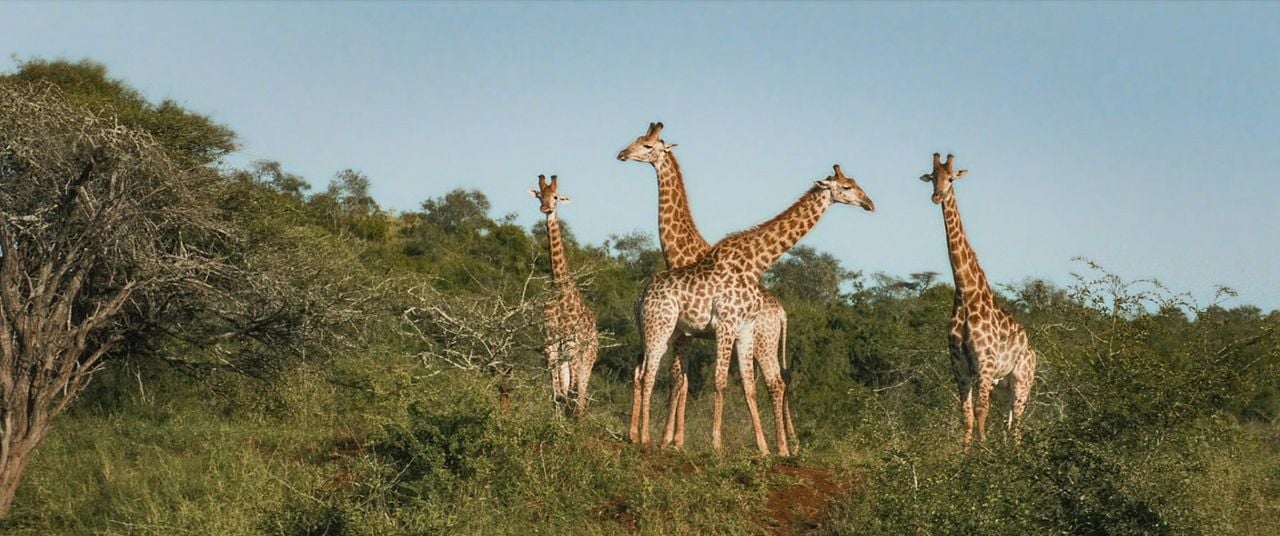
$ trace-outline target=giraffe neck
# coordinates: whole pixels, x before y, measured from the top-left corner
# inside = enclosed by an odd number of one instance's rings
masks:
[[[958,303],[975,301],[984,297],[990,297],[990,286],[974,252],[968,243],[959,212],[955,192],[941,203],[944,220],[950,261],[954,277]]]
[[[735,265],[735,271],[745,274],[758,281],[764,271],[812,229],[833,202],[830,193],[823,187],[813,187],[788,208],[773,218],[752,228],[725,238],[717,246],[723,253],[717,258],[723,260],[727,257],[732,257],[738,261]]]
[[[710,245],[700,233],[694,222],[679,165],[674,154],[667,152],[653,164],[657,175],[659,192],[658,198],[659,236],[662,249],[668,268],[676,268],[693,263],[710,249]]]
[[[547,215],[546,222],[553,284],[559,286],[572,284],[572,279],[568,268],[563,245],[560,226],[557,215],[553,212]]]

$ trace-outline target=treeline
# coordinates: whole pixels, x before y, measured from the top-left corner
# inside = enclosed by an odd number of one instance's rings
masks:
[[[5,102],[0,225],[24,239],[5,243],[0,260],[17,275],[40,274],[39,258],[22,255],[47,242],[52,252],[74,233],[104,247],[67,303],[70,326],[86,326],[121,289],[134,287],[107,320],[86,328],[86,346],[63,353],[78,399],[42,417],[33,450],[53,425],[50,453],[33,464],[31,491],[17,486],[27,462],[7,468],[18,495],[15,530],[131,531],[167,526],[197,531],[294,533],[507,532],[530,526],[594,533],[624,528],[745,532],[800,529],[839,533],[964,532],[1179,533],[1280,526],[1280,456],[1274,435],[1280,411],[1280,312],[1194,302],[1153,282],[1128,281],[1082,259],[1077,280],[1064,287],[1035,279],[1000,289],[1001,302],[1026,325],[1042,359],[1022,446],[1001,438],[967,455],[959,452],[958,407],[944,341],[954,295],[947,274],[863,274],[810,247],[798,246],[767,271],[764,282],[787,306],[790,385],[803,462],[848,482],[823,513],[790,525],[763,512],[765,501],[786,479],[739,458],[705,459],[699,425],[691,427],[688,464],[710,467],[694,473],[648,461],[617,436],[629,407],[631,372],[642,352],[633,307],[645,280],[664,266],[651,235],[637,231],[591,245],[575,240],[568,217],[564,245],[604,336],[588,420],[577,427],[553,417],[541,346],[540,316],[549,270],[544,232],[492,214],[483,192],[458,189],[424,201],[413,211],[385,211],[369,194],[371,178],[354,169],[338,171],[321,190],[275,161],[229,170],[223,158],[237,148],[233,131],[170,101],[153,104],[95,63],[31,60],[0,80],[5,96],[57,107],[71,120],[39,125],[62,168],[41,168],[17,148],[28,140],[14,134],[35,109]],[[148,489],[146,480],[113,483],[96,468],[137,454],[105,446],[93,468],[72,464],[90,444],[121,442],[113,421],[152,431],[161,460],[179,460],[187,448],[229,467],[209,475],[186,465],[190,489]],[[115,226],[110,241],[93,232],[104,204],[73,205],[77,195],[126,200],[142,190],[117,190],[108,177],[71,181],[88,161],[127,169],[140,154],[158,163],[136,172],[173,197],[162,207],[118,205],[140,224]],[[25,410],[11,385],[42,377],[28,360],[9,360],[3,415]],[[690,393],[696,399],[709,388],[711,345],[697,344]],[[233,437],[204,445],[186,430],[211,430]],[[103,142],[122,131],[137,138],[127,150]],[[42,190],[14,186],[34,177],[47,177]],[[59,432],[64,420],[98,432]],[[15,276],[7,293],[34,292]],[[694,402],[689,421],[709,420]],[[686,512],[682,521],[663,516],[672,509]],[[75,484],[97,478],[98,492]],[[130,492],[153,501],[137,508]],[[726,427],[748,427],[731,414]]]

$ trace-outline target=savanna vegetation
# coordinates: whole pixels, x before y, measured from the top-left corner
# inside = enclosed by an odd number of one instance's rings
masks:
[[[664,266],[652,237],[637,231],[591,245],[567,236],[566,247],[604,334],[587,416],[577,423],[556,413],[540,348],[539,318],[548,270],[543,232],[491,214],[484,192],[457,189],[404,212],[383,210],[368,194],[371,178],[356,170],[339,170],[321,190],[274,161],[236,170],[223,161],[237,146],[232,130],[173,102],[150,102],[96,63],[30,60],[0,78],[0,511],[3,533],[240,534],[639,533],[1024,534],[1278,534],[1280,526],[1280,312],[1195,302],[1152,281],[1130,280],[1080,259],[1077,280],[1063,287],[1034,279],[998,289],[1005,306],[1025,324],[1041,359],[1020,445],[999,430],[1003,411],[994,412],[991,440],[965,454],[944,335],[954,293],[945,274],[864,274],[813,248],[797,247],[767,272],[765,282],[786,305],[792,404],[801,450],[788,460],[757,457],[741,399],[729,398],[724,456],[710,453],[710,344],[695,344],[686,450],[641,452],[626,441],[631,371],[641,353],[632,310],[644,279]]]

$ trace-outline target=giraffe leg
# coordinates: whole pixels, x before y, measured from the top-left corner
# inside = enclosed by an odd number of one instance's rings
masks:
[[[664,448],[670,445],[673,441],[679,416],[679,400],[682,388],[686,385],[687,379],[685,368],[687,358],[681,341],[677,341],[673,345],[674,358],[672,362],[671,373],[672,378],[668,416],[666,421],[662,445]]]
[[[685,351],[681,353],[685,360],[681,362],[682,370],[680,377],[678,395],[675,399],[676,407],[676,417],[674,443],[677,449],[682,449],[685,443],[686,405],[689,387],[689,368],[687,356],[687,345]],[[683,341],[688,342],[687,338],[682,337]]]
[[[671,345],[673,334],[675,330],[675,314],[667,318],[660,318],[646,319],[645,332],[645,350],[644,373],[639,437],[641,446],[647,449],[650,445],[649,428],[652,394],[656,380],[658,367],[663,356]]]
[[[785,403],[785,392],[786,384],[782,377],[776,351],[778,341],[757,330],[757,336],[754,346],[754,358],[760,368],[766,387],[769,392],[773,411],[777,452],[781,456],[789,456],[787,423]],[[766,330],[777,326],[767,325]]]
[[[598,350],[598,342],[593,339],[588,343],[579,363],[577,378],[575,419],[581,420],[585,415],[586,408],[588,401],[588,394],[589,382],[597,356]]]
[[[953,371],[957,384],[964,429],[962,444],[966,452],[972,440],[974,422],[973,403],[973,374],[970,367],[966,349],[955,333],[956,329],[953,325],[953,333],[949,345],[949,353],[951,358]]]
[[[782,357],[781,362],[782,367],[780,371],[782,391],[782,401],[783,411],[786,421],[786,432],[791,441],[790,448],[790,454],[798,454],[800,447],[797,434],[794,427],[790,403],[791,398],[790,391],[793,386],[790,370],[786,366],[786,335],[787,321],[784,315],[780,323],[780,333],[778,349]]]
[[[753,363],[755,358],[752,332],[748,330],[738,339],[736,351],[743,391],[752,421],[757,446],[764,456],[769,456],[769,449],[763,431],[756,399],[756,381]]]
[[[973,388],[972,383],[968,383],[960,388],[960,399],[962,416],[964,427],[964,433],[962,443],[966,452],[972,442],[974,425]]]
[[[652,346],[661,346],[646,350],[646,360],[644,370],[642,393],[640,428],[639,436],[641,446],[647,449],[650,443],[649,436],[649,425],[652,394],[656,379],[656,368],[666,348],[665,343]]]
[[[997,399],[1001,401],[1008,400],[1009,410],[1006,422],[1006,436],[1011,432],[1014,418],[1013,415],[1013,408],[1016,402],[1014,396],[1014,392],[1016,388],[1016,380],[1015,375],[1011,374],[997,381],[996,386],[994,390],[998,396]]]
[[[977,439],[980,444],[986,441],[986,431],[985,427],[990,405],[990,398],[993,385],[993,380],[991,376],[987,371],[983,371],[977,382],[977,389],[975,405],[973,411],[977,429]]]
[[[559,372],[559,382],[560,392],[558,395],[559,404],[565,413],[572,413],[572,395],[571,391],[574,384],[574,372],[573,368],[574,362],[570,359],[561,359],[558,366]]]
[[[644,367],[643,363],[634,368],[633,379],[633,398],[631,416],[630,437],[631,443],[640,443],[639,431],[644,375]]]
[[[1027,354],[1024,360],[1022,370],[1017,371],[1012,387],[1014,398],[1013,407],[1011,413],[1011,427],[1016,441],[1021,442],[1021,421],[1023,413],[1029,400],[1030,393],[1034,380],[1036,357],[1034,350],[1027,350]]]
[[[764,373],[767,388],[773,408],[776,448],[780,456],[788,456],[792,453],[788,443],[788,432],[787,427],[789,423],[786,413],[785,391],[786,386],[780,374],[774,374]]]
[[[713,416],[712,441],[713,450],[719,452],[723,451],[721,432],[724,398],[724,391],[727,386],[728,376],[728,370],[731,362],[735,330],[731,330],[722,325],[717,331],[716,340],[717,352],[715,379],[715,390]]]
[[[689,384],[688,379],[688,369],[686,360],[684,371],[681,375],[678,396],[676,399],[677,408],[676,413],[675,436],[674,440],[676,449],[683,449],[685,438],[685,410]]]
[[[563,390],[559,368],[559,345],[555,344],[549,344],[544,349],[547,361],[551,379],[553,405],[559,408],[561,403],[561,394]]]

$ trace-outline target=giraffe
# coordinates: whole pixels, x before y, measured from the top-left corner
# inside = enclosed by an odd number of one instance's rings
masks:
[[[948,154],[945,163],[934,152],[932,173],[920,176],[920,180],[933,183],[932,201],[942,207],[950,261],[955,281],[956,291],[948,335],[948,348],[958,388],[965,429],[963,443],[967,449],[971,442],[976,419],[978,442],[985,442],[985,425],[992,387],[999,385],[1011,394],[1013,401],[1008,423],[1016,438],[1020,438],[1020,422],[1034,381],[1037,353],[1030,347],[1025,330],[1012,316],[1000,308],[964,232],[953,189],[953,181],[967,174],[967,169],[955,170],[953,155]]]
[[[678,333],[714,332],[716,344],[716,371],[712,447],[717,451],[722,450],[721,431],[723,400],[731,354],[735,350],[742,356],[753,350],[754,320],[764,300],[758,281],[764,270],[808,232],[833,203],[863,206],[864,210],[874,211],[874,204],[852,178],[845,177],[837,164],[834,174],[818,181],[790,207],[766,222],[723,239],[695,263],[655,274],[642,293],[638,313],[644,341],[643,369],[635,374],[642,382],[640,410],[632,413],[630,437],[644,447],[649,445],[650,404],[658,365]],[[748,407],[755,413],[755,399],[747,397]]]
[[[659,237],[667,268],[672,269],[692,264],[712,248],[702,236],[693,220],[679,164],[672,150],[675,144],[668,144],[659,137],[664,124],[649,123],[648,131],[618,153],[618,161],[630,160],[650,163],[656,171],[659,190]],[[777,358],[780,349],[785,363],[786,314],[781,304],[762,287],[763,304],[756,317],[751,360],[739,354],[739,369],[744,385],[744,396],[755,399],[753,361],[760,366],[773,403],[777,451],[782,456],[789,456],[795,448],[788,449],[788,434],[794,439],[795,435],[786,395],[786,382]],[[671,402],[662,445],[667,446],[674,441],[677,448],[682,448],[684,437],[684,412],[688,386],[684,345],[688,338],[679,332],[673,344],[673,353]],[[767,454],[768,450],[757,416],[753,416],[758,447]],[[633,393],[633,401],[638,402],[640,398]],[[635,382],[634,388],[639,390],[641,383]]]
[[[571,413],[579,420],[585,412],[590,375],[595,362],[598,349],[596,317],[592,310],[586,305],[568,269],[557,214],[557,204],[570,204],[570,198],[557,194],[558,178],[554,175],[547,181],[545,175],[538,175],[538,188],[529,190],[530,194],[540,200],[540,211],[545,214],[552,275],[552,292],[544,308],[546,342],[543,349],[551,372],[553,393],[557,404],[567,404]]]

